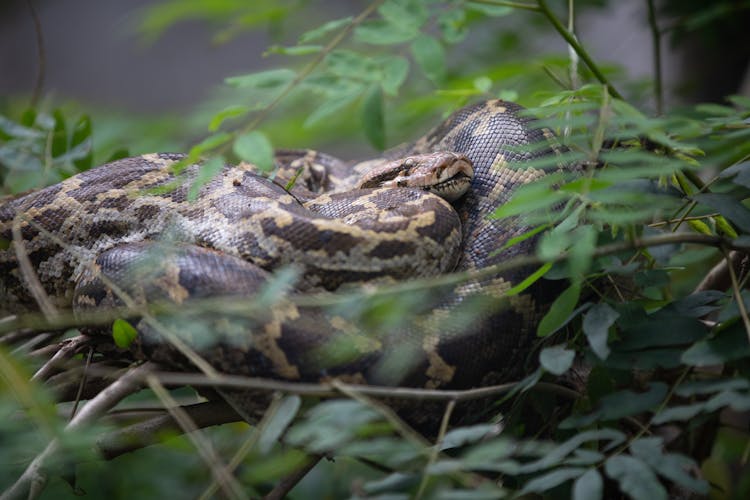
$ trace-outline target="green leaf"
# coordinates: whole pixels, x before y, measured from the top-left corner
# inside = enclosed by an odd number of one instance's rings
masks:
[[[54,122],[54,127],[50,151],[53,158],[63,155],[68,149],[68,139],[66,122],[64,115],[61,110],[58,109],[53,112]]]
[[[365,99],[362,109],[362,121],[365,134],[370,143],[377,149],[381,151],[385,149],[385,131],[382,89],[378,86],[372,88]]]
[[[655,425],[659,425],[667,422],[680,421],[686,421],[691,419],[700,413],[705,410],[705,402],[695,403],[696,404],[674,406],[666,408],[655,415],[652,419],[652,423]]]
[[[572,490],[572,500],[598,500],[602,498],[603,494],[603,481],[597,469],[591,468],[577,479],[574,484]]]
[[[738,185],[750,188],[750,161],[746,161],[734,165],[722,171],[719,175],[720,178],[734,177],[732,182]]]
[[[580,477],[587,469],[577,468],[562,467],[537,477],[527,482],[518,495],[523,495],[531,493],[540,493],[551,489],[571,479]]]
[[[325,64],[332,74],[353,80],[355,82],[368,81],[373,82],[381,80],[382,76],[380,67],[373,59],[360,53],[348,50],[337,50],[328,54],[325,58]]]
[[[584,274],[588,271],[591,263],[593,253],[596,247],[598,232],[592,225],[582,225],[572,231],[572,238],[573,243],[568,254],[568,259],[569,275],[572,280],[579,280],[583,279]]]
[[[510,200],[506,203],[499,206],[491,216],[493,218],[501,218],[524,214],[541,209],[548,209],[566,199],[568,195],[555,189],[543,183],[533,183],[521,186],[514,192]]]
[[[733,379],[705,380],[698,380],[681,383],[676,389],[675,393],[680,396],[684,397],[688,397],[700,394],[709,394],[724,390],[750,390],[750,380],[745,378],[731,378]]]
[[[43,137],[43,133],[28,126],[21,125],[0,115],[0,132],[10,137],[22,139],[38,139]]]
[[[634,499],[667,500],[667,492],[658,480],[651,468],[642,461],[627,455],[616,455],[609,458],[605,463],[605,471],[608,476],[618,482],[622,491]]]
[[[625,435],[621,432],[611,428],[604,428],[602,429],[585,431],[575,435],[559,445],[551,449],[545,450],[544,454],[539,460],[523,464],[519,469],[519,473],[527,474],[550,468],[559,464],[571,453],[578,449],[585,443],[591,441],[609,441],[608,446],[610,448],[617,445],[625,440]]]
[[[730,329],[718,332],[714,338],[697,342],[683,353],[681,359],[683,363],[693,366],[705,366],[718,365],[735,360],[750,357],[750,346],[743,325],[738,324]]]
[[[547,347],[542,350],[539,357],[541,366],[549,372],[555,375],[561,375],[567,371],[572,365],[575,358],[575,351],[565,349],[563,345],[555,345],[557,346]]]
[[[529,275],[520,282],[504,292],[504,296],[508,297],[519,294],[543,277],[553,266],[552,262],[547,262],[538,269]]]
[[[136,329],[126,320],[117,318],[113,323],[112,328],[112,333],[113,339],[118,348],[125,349],[129,348],[132,343],[137,337],[138,334]]]
[[[559,295],[552,304],[549,310],[542,319],[539,324],[537,330],[537,336],[541,337],[545,337],[553,333],[563,326],[569,319],[574,310],[580,295],[581,287],[579,283],[574,283]]]
[[[384,92],[389,95],[394,96],[398,95],[398,90],[405,80],[408,74],[409,68],[409,63],[406,58],[399,56],[389,56],[381,60],[381,65],[383,76],[381,83]]]
[[[513,7],[498,5],[492,5],[480,3],[470,1],[466,3],[467,7],[473,10],[481,12],[489,16],[493,16],[497,17],[501,16],[505,16],[509,14],[513,11]]]
[[[601,303],[592,307],[583,317],[583,331],[587,338],[589,345],[594,353],[603,360],[609,356],[610,350],[607,344],[609,329],[615,322],[620,315],[606,303]]]
[[[303,123],[303,127],[311,127],[336,114],[354,101],[361,95],[362,89],[358,88],[351,92],[333,94],[324,100],[321,105],[312,112]]]
[[[437,19],[437,23],[443,39],[446,43],[453,44],[462,41],[467,35],[467,29],[466,14],[465,9],[455,8],[446,9],[439,13]]]
[[[602,397],[597,404],[597,410],[588,415],[580,416],[572,416],[563,421],[559,427],[563,428],[575,428],[588,425],[597,421],[608,421],[645,412],[656,408],[663,400],[667,393],[667,385],[660,382],[652,382],[647,391],[639,393],[627,390],[619,391]]]
[[[299,39],[300,43],[308,43],[323,38],[328,34],[339,29],[352,22],[353,18],[351,16],[343,18],[329,21],[319,27],[302,34]]]
[[[231,139],[231,135],[227,133],[221,132],[207,137],[202,141],[190,149],[189,157],[197,159],[198,158],[205,153],[217,148]]]
[[[84,148],[86,152],[83,156],[73,161],[75,166],[78,171],[82,171],[91,168],[93,163],[92,132],[92,126],[90,116],[84,115],[77,120],[73,130],[71,141],[71,147],[75,148],[80,146]]]
[[[429,13],[423,1],[407,0],[387,0],[384,4],[379,7],[378,11],[385,21],[396,26],[405,31],[417,32],[429,17]]]
[[[440,445],[440,451],[455,448],[479,441],[488,437],[496,435],[501,431],[502,427],[495,424],[479,424],[471,426],[453,429],[446,433]]]
[[[299,396],[295,395],[291,395],[282,399],[280,403],[275,407],[275,411],[272,416],[262,429],[261,434],[257,443],[258,449],[261,453],[265,454],[269,452],[273,446],[286,430],[297,414],[301,405],[301,400]]]
[[[704,193],[693,196],[692,198],[699,203],[707,206],[719,212],[739,227],[744,232],[750,232],[750,211],[736,199],[730,195],[726,194],[710,193]]]
[[[697,464],[692,460],[682,455],[671,453],[663,453],[662,439],[658,437],[639,438],[630,444],[631,453],[642,460],[662,476],[690,490],[704,495],[708,494],[709,488],[708,483],[704,480],[692,477],[688,471],[698,469]]]
[[[287,85],[297,76],[296,71],[286,68],[269,70],[226,78],[225,82],[229,85],[241,88],[245,88],[249,87],[263,89],[272,89]]]
[[[252,131],[237,137],[234,142],[233,149],[236,155],[243,160],[255,165],[262,171],[271,171],[274,167],[274,154],[273,147],[266,135],[259,131]]]
[[[216,132],[226,119],[239,117],[245,115],[249,110],[248,106],[240,105],[234,105],[225,108],[213,116],[209,124],[208,129],[211,132]]]
[[[445,77],[446,70],[445,67],[445,52],[443,47],[437,39],[426,34],[422,34],[411,43],[411,52],[416,62],[420,67],[426,76],[433,82],[438,83],[442,82]]]
[[[324,47],[320,45],[301,45],[286,47],[277,45],[273,45],[264,52],[264,56],[271,54],[277,54],[293,56],[301,56],[319,53]]]
[[[373,20],[362,24],[355,29],[354,37],[357,41],[374,45],[390,45],[404,43],[413,39],[419,34],[419,30],[390,23],[384,20]]]

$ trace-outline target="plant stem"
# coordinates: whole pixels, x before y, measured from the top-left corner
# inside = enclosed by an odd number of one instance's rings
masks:
[[[652,35],[654,74],[654,89],[657,115],[663,114],[663,93],[662,76],[661,53],[661,34],[657,22],[655,8],[653,0],[646,0],[648,8],[648,17]]]
[[[580,43],[576,39],[574,35],[569,31],[551,11],[547,5],[546,0],[537,0],[539,9],[547,18],[559,34],[563,37],[598,80],[598,81],[607,86],[610,95],[618,99],[623,100],[622,96],[614,87],[604,75]]]
[[[521,2],[501,0],[472,0],[473,3],[492,5],[499,6],[504,6],[516,9],[526,10],[533,11],[540,11],[539,7],[535,5]]]

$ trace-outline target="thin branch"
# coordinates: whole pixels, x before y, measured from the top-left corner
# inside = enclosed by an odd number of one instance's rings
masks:
[[[123,375],[86,404],[78,414],[70,421],[64,430],[72,431],[83,427],[89,424],[113,407],[125,397],[141,389],[141,379],[154,367],[148,362],[131,370]],[[29,498],[29,492],[33,489],[38,492],[40,487],[43,487],[47,479],[44,469],[46,462],[59,450],[60,444],[58,439],[53,439],[41,453],[29,464],[24,472],[13,485],[0,495],[0,500],[5,500],[25,498]]]
[[[431,450],[429,457],[424,467],[419,487],[414,498],[417,500],[421,499],[426,489],[430,477],[428,470],[437,460],[443,440],[447,431],[449,422],[456,405],[456,399],[448,400],[441,422],[437,438],[435,443]]]
[[[96,440],[96,448],[107,461],[127,453],[155,444],[167,433],[180,433],[182,429],[171,414],[163,413],[119,429],[105,433]],[[237,421],[239,417],[233,409],[223,401],[217,400],[184,406],[182,408],[192,422],[199,428],[203,428]]]
[[[576,39],[574,35],[569,31],[565,27],[549,8],[545,0],[537,0],[538,6],[540,10],[558,32],[573,49],[584,62],[600,83],[606,85],[610,94],[614,97],[623,100],[622,96],[614,87],[604,75],[584,48]]]
[[[38,71],[34,86],[30,103],[30,107],[34,108],[38,103],[44,83],[46,70],[46,58],[42,27],[40,18],[32,0],[27,0],[27,4],[29,8],[33,22],[37,45]]]
[[[713,267],[709,271],[692,292],[696,293],[708,290],[713,290],[726,291],[732,284],[729,269],[729,265],[736,269],[740,266],[743,259],[746,258],[746,254],[739,252],[733,251],[728,253],[729,259],[722,259]]]
[[[473,3],[490,5],[497,6],[509,7],[515,9],[525,10],[532,11],[539,11],[539,6],[528,3],[514,1],[498,0],[472,0]]]
[[[61,362],[70,358],[79,352],[81,346],[86,346],[89,342],[89,338],[80,334],[79,336],[64,340],[57,346],[57,350],[53,356],[38,369],[31,379],[33,381],[40,381],[48,379],[54,370],[59,366]]]
[[[88,380],[88,370],[91,365],[94,352],[93,347],[89,347],[89,349],[85,365],[84,364],[83,372],[78,388],[71,413],[71,419],[75,416]]]
[[[301,467],[285,478],[277,485],[267,495],[263,497],[263,500],[283,500],[290,491],[311,471],[324,456],[322,455],[316,455],[309,458],[309,462]]]
[[[723,249],[724,256],[731,281],[733,294],[741,317],[749,340],[750,342],[750,319],[742,297],[740,287],[734,268],[731,257],[727,251]]]
[[[663,89],[661,53],[661,32],[658,26],[655,8],[653,0],[646,0],[648,11],[648,16],[652,37],[653,58],[654,68],[654,77],[655,81],[654,86],[655,98],[657,115],[663,114]]]

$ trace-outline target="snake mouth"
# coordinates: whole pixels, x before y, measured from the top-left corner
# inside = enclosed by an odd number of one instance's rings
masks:
[[[415,188],[431,192],[451,202],[461,197],[469,188],[474,172],[470,161],[465,155],[451,152],[436,152],[417,155],[389,162],[368,172],[360,182],[358,187],[363,188],[386,187],[400,187]]]
[[[467,192],[471,184],[472,176],[464,171],[460,169],[448,178],[434,184],[422,187],[425,190],[431,192],[441,197],[450,202],[456,201]]]

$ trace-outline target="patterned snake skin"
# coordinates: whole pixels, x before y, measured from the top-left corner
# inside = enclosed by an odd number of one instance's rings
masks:
[[[530,273],[523,269],[432,290],[422,298],[410,320],[391,325],[370,324],[343,308],[325,308],[284,299],[261,308],[264,298],[253,295],[265,289],[273,271],[291,264],[300,273],[295,292],[340,290],[353,284],[389,283],[457,271],[477,270],[531,251],[533,238],[498,252],[508,240],[529,230],[517,218],[495,219],[486,217],[509,199],[516,187],[546,174],[541,169],[519,168],[519,164],[556,151],[549,133],[519,115],[520,105],[494,100],[463,108],[409,147],[379,159],[351,165],[316,152],[280,152],[277,157],[280,167],[275,183],[257,175],[251,165],[227,166],[207,184],[192,190],[199,166],[188,166],[179,177],[170,168],[182,155],[156,154],[122,160],[87,171],[54,186],[0,204],[0,277],[0,311],[13,312],[38,309],[28,273],[18,262],[19,251],[27,257],[46,298],[56,307],[87,308],[164,300],[186,306],[190,300],[225,296],[256,297],[252,315],[212,314],[185,307],[176,315],[160,319],[160,325],[139,322],[138,349],[148,358],[185,368],[187,363],[163,337],[164,328],[176,334],[216,368],[224,372],[313,382],[335,376],[354,382],[437,388],[464,388],[516,377],[525,367],[540,309],[558,289],[540,281],[523,294],[503,299],[503,293]],[[451,152],[469,159],[475,172],[467,193],[451,203],[422,189],[400,188],[401,180],[389,184],[395,187],[369,188],[363,177],[373,177],[385,160],[436,153]],[[290,193],[280,187],[302,171]],[[539,142],[546,146],[528,153],[519,147]]]

